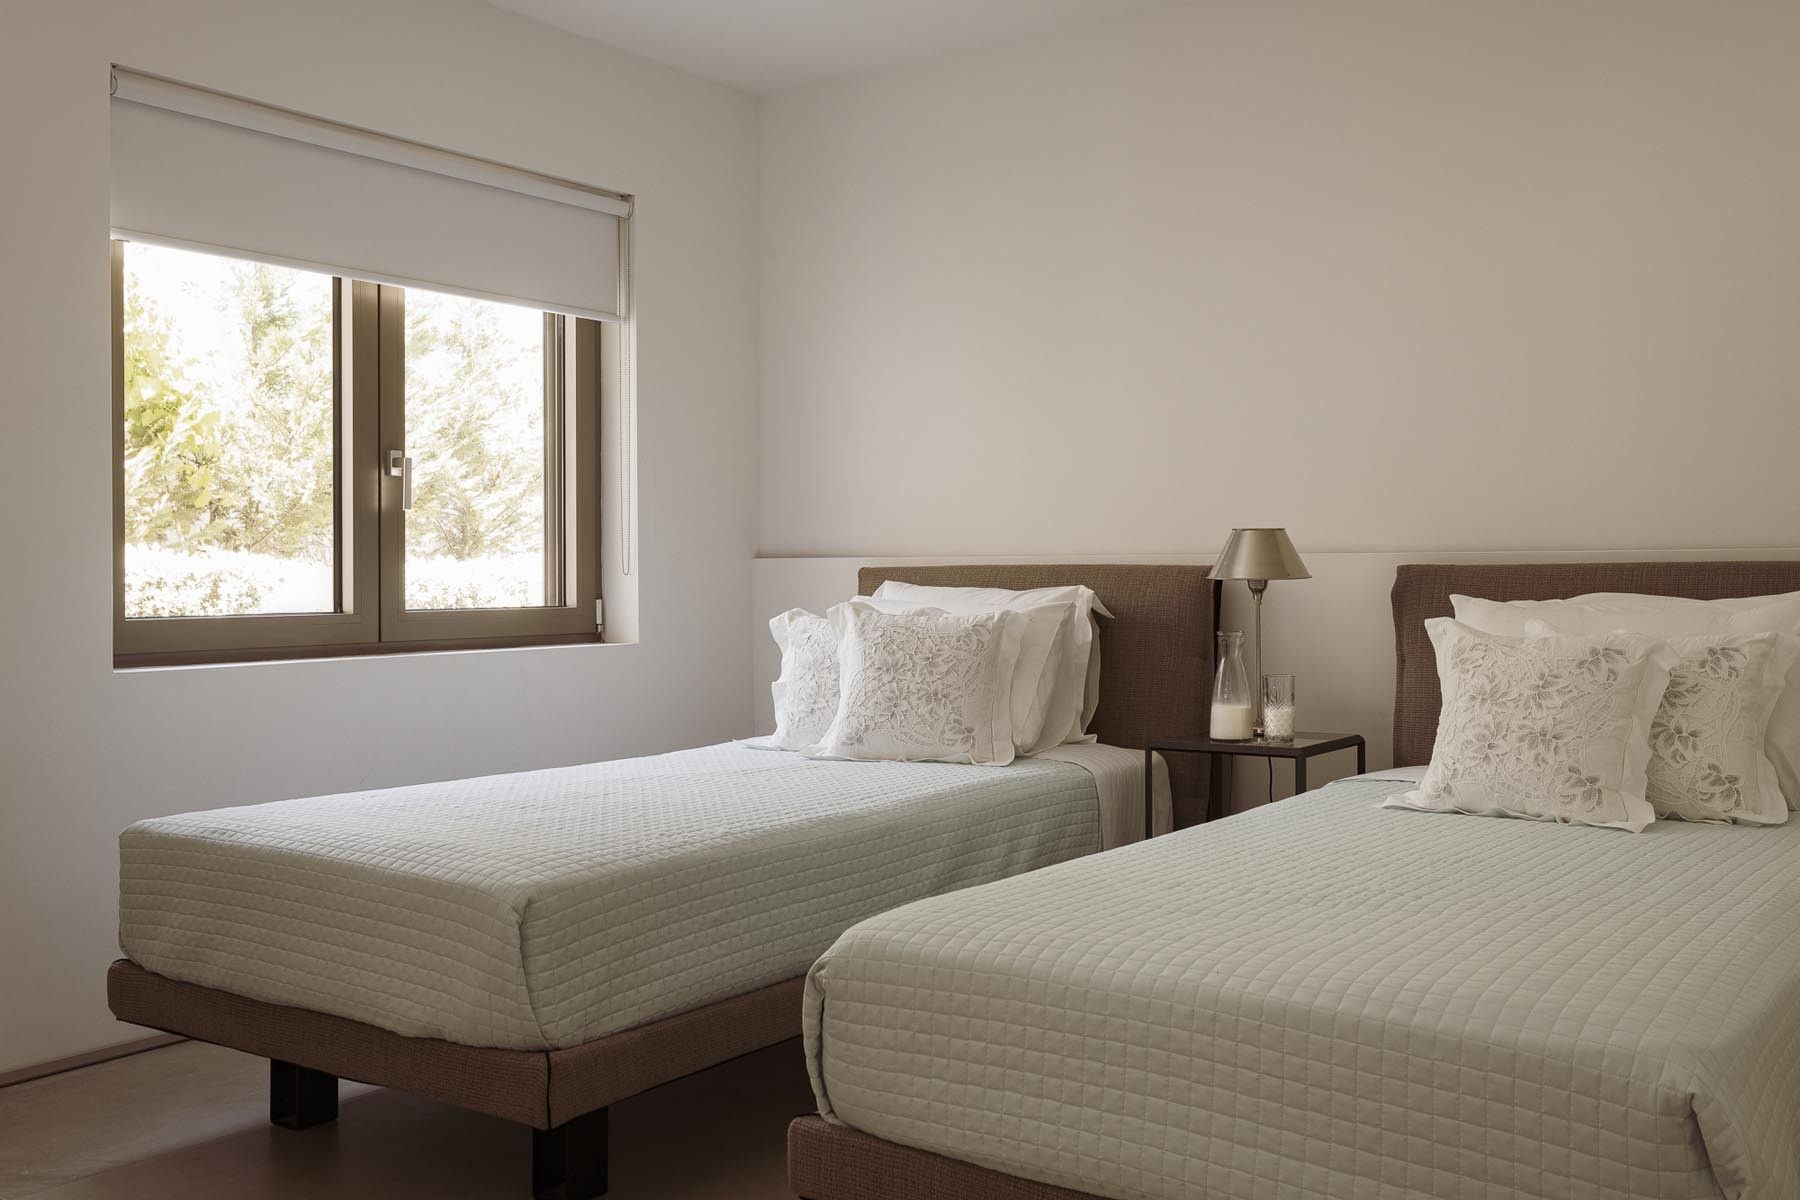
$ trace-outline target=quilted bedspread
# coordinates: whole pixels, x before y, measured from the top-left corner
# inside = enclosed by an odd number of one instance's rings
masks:
[[[263,1000],[349,1017],[403,1034],[508,1048],[563,1048],[800,974],[851,923],[898,904],[1087,854],[1101,848],[1096,775],[1070,762],[1026,761],[1004,768],[915,763],[830,762],[725,745],[646,758],[216,810],[139,822],[121,838],[121,946],[127,956],[153,972]],[[1141,812],[1140,791],[1114,788]]]
[[[878,916],[851,928],[811,970],[805,1002],[806,1049],[822,1113],[865,1132],[1034,1179],[1115,1198],[1567,1198],[1573,1200],[1800,1197],[1800,824],[1761,828],[1656,822],[1646,833],[1376,808],[1400,783],[1348,781],[1231,819]]]

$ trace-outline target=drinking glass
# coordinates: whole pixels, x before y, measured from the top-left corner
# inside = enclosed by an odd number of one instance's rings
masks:
[[[1262,681],[1264,739],[1275,742],[1292,742],[1295,731],[1295,676],[1291,674],[1266,674]]]

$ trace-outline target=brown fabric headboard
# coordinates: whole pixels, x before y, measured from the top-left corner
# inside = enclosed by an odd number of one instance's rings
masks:
[[[1114,616],[1098,620],[1101,655],[1100,701],[1091,729],[1103,743],[1138,748],[1154,737],[1200,737],[1206,730],[1218,620],[1218,585],[1207,578],[1210,566],[1133,564],[966,564],[918,566],[866,567],[859,571],[859,589],[865,596],[890,579],[925,586],[992,587],[1019,590],[1081,583],[1093,589]],[[1205,799],[1194,787],[1189,756],[1175,756],[1170,763],[1178,824],[1189,823],[1205,812]]]
[[[1708,599],[1751,596],[1800,590],[1800,561],[1768,561],[1505,564],[1464,565],[1420,564],[1399,566],[1392,594],[1396,644],[1396,682],[1394,716],[1394,762],[1396,766],[1427,764],[1431,757],[1442,700],[1433,652],[1423,624],[1428,618],[1453,615],[1450,595],[1459,594],[1502,601],[1561,599],[1592,592],[1621,592]]]

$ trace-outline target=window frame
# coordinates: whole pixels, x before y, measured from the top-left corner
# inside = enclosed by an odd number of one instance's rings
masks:
[[[404,447],[404,289],[334,274],[334,593],[338,611],[327,613],[125,617],[124,354],[124,249],[126,238],[111,241],[111,272],[114,666],[121,668],[595,642],[602,640],[597,618],[600,595],[600,502],[601,325],[595,320],[545,313],[546,333],[556,334],[545,356],[546,452],[546,600],[560,593],[562,603],[530,608],[407,611],[404,606],[402,481],[385,471],[386,449]],[[255,261],[209,247],[191,246],[192,250]]]

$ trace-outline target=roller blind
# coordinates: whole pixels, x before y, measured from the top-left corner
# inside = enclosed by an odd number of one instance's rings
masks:
[[[551,311],[609,321],[621,320],[630,310],[623,246],[631,201],[622,195],[116,68],[111,109],[112,223],[116,236],[208,246],[245,257],[327,270],[356,278],[526,303]]]

